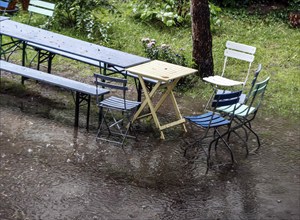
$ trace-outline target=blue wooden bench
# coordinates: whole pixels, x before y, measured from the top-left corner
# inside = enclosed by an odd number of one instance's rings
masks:
[[[76,93],[75,104],[75,122],[73,126],[78,127],[80,105],[81,105],[84,100],[87,104],[87,116],[86,127],[88,130],[89,124],[90,106],[90,102],[91,96],[103,95],[109,93],[109,90],[98,88],[98,91],[96,91],[96,86],[87,84],[55,75],[46,73],[41,71],[22,66],[4,61],[5,60],[0,60],[0,70],[6,71],[27,78],[32,79],[48,84],[63,88],[71,91]]]

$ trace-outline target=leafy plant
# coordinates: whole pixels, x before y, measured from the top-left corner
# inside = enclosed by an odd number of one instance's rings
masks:
[[[144,21],[159,21],[168,26],[177,26],[189,23],[191,18],[190,15],[189,5],[189,1],[185,0],[170,0],[150,1],[144,0],[140,1],[138,0],[134,0],[132,5],[133,7],[134,16]]]
[[[190,1],[186,0],[171,0],[149,1],[144,1],[146,0],[138,1],[135,0],[133,4],[133,12],[135,17],[144,21],[160,21],[165,25],[170,27],[171,26],[190,25],[191,23],[190,5]],[[221,13],[221,8],[217,7],[216,5],[210,4],[211,20],[211,25],[213,30],[218,26],[220,26],[221,22],[219,16],[220,11]]]
[[[110,40],[108,34],[111,25],[109,22],[102,22],[100,18],[96,15],[100,14],[105,15],[109,12],[116,12],[113,6],[109,4],[108,0],[65,0],[63,1],[58,1],[56,5],[55,21],[62,27],[74,28],[80,32],[86,34],[89,39],[95,39],[96,37],[101,40],[106,42]]]
[[[210,23],[211,31],[215,32],[216,31],[216,27],[220,27],[221,25],[221,20],[219,16],[222,10],[221,9],[221,8],[211,3],[209,4],[210,12]]]
[[[144,48],[144,52],[145,52],[147,57],[153,60],[155,59],[165,61],[171,63],[180,65],[185,66],[187,66],[187,64],[185,56],[182,54],[180,54],[173,50],[172,49],[169,45],[165,44],[162,44],[159,46],[156,45],[156,39],[144,38],[143,37],[142,42]]]

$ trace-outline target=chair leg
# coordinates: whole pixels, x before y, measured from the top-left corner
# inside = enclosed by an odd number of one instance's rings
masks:
[[[247,130],[247,129],[252,133],[254,134],[257,140],[258,146],[254,151],[254,152],[258,150],[259,149],[261,145],[259,137],[256,133],[252,128],[251,124],[251,120],[255,119],[254,118],[254,117],[246,121],[242,121],[244,120],[238,118],[240,125],[236,126],[235,131],[236,129],[241,127],[245,132],[246,138],[246,142],[248,142],[249,136]]]
[[[217,141],[216,140],[216,139],[212,141],[211,141],[209,145],[207,156],[207,167],[205,175],[208,173],[210,166],[210,159],[211,149],[213,142]]]
[[[235,122],[239,125],[235,126],[234,130],[239,129],[237,128],[242,128],[244,131],[246,139],[246,143],[247,142],[249,138],[247,130],[244,126],[244,124],[248,123],[244,121],[246,120],[244,120],[240,118],[236,118],[235,121]]]
[[[249,154],[249,151],[247,141],[246,141],[234,130],[232,131],[230,132],[232,132],[240,139],[244,142],[246,149],[246,156],[250,155]]]
[[[250,131],[254,134],[256,138],[258,143],[258,147],[254,150],[254,152],[258,150],[259,149],[261,145],[259,137],[256,133],[257,132],[253,132],[255,131],[251,128],[252,127],[247,125],[247,124],[243,125],[248,128],[249,132]]]
[[[218,135],[219,133],[219,138],[217,139],[221,139],[226,146],[230,153],[231,157],[232,164],[236,163],[235,162],[234,156],[231,148],[224,138],[224,136],[229,135],[227,133],[229,132],[225,132],[225,133],[221,135],[218,131],[217,129]]]
[[[97,139],[104,140],[113,143],[119,144],[123,147],[125,143],[126,138],[136,138],[135,136],[129,135],[129,132],[132,128],[132,124],[130,119],[130,115],[127,116],[128,112],[122,112],[122,114],[126,114],[127,117],[123,116],[120,120],[117,115],[114,114],[113,110],[107,109],[103,116],[102,117],[101,122],[98,127]],[[107,138],[102,138],[101,139],[100,134],[104,129],[103,125],[107,128],[108,136],[115,135],[120,137],[117,141],[115,140],[111,140]],[[111,120],[107,121],[107,116],[111,116]],[[123,120],[127,118],[127,120],[123,121]],[[129,122],[125,124],[125,121],[128,122],[127,121]]]
[[[101,115],[101,118],[99,118],[98,129],[97,134],[97,138],[98,138],[102,130],[103,130],[102,126],[105,125],[109,133],[110,136],[111,134],[111,132],[108,124],[105,118],[106,114],[107,116],[108,110],[103,114],[105,115]],[[104,113],[101,111],[103,111],[101,107],[100,109],[102,110],[99,110],[101,113],[102,114]]]

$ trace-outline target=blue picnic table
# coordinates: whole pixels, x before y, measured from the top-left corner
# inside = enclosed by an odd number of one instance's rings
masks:
[[[66,56],[72,59],[93,62],[91,61],[98,63],[98,66],[106,71],[107,67],[117,67],[123,69],[150,61],[150,59],[113,49],[67,36],[25,24],[3,18],[3,19],[0,23],[0,37],[4,36],[8,36],[22,42],[23,44],[23,54],[22,61],[25,66],[25,50],[27,45],[35,46],[50,52],[49,67],[51,70],[51,60],[55,54]],[[3,54],[5,45],[3,43],[1,49],[1,54]]]

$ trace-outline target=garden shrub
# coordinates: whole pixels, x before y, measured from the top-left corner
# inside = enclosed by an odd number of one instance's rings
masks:
[[[147,22],[156,21],[161,21],[164,25],[169,26],[191,25],[190,0],[133,0],[132,6],[133,8],[134,17],[142,20],[143,21],[149,21]],[[219,12],[222,10],[220,8],[210,3],[211,19],[211,26],[220,26]]]
[[[185,24],[185,23],[190,21],[189,1],[185,0],[159,0],[157,1],[153,0],[132,0],[133,4],[132,4],[134,16],[144,21],[153,21],[155,20],[160,21],[167,26],[177,26],[181,24]]]
[[[56,6],[55,17],[55,22],[60,26],[68,28],[74,28],[81,33],[85,34],[89,39],[93,39],[97,37],[99,39],[106,42],[109,41],[108,33],[111,26],[110,22],[102,22],[100,18],[105,16],[108,12],[114,12],[114,9],[112,5],[110,5],[108,0],[66,0],[62,1],[57,1]]]
[[[161,44],[159,47],[156,43],[156,39],[144,38],[143,37],[142,42],[144,49],[144,51],[147,57],[153,60],[160,60],[175,64],[177,64],[183,66],[187,66],[187,64],[185,56],[182,54],[178,53],[172,49],[170,45],[165,44]]]

